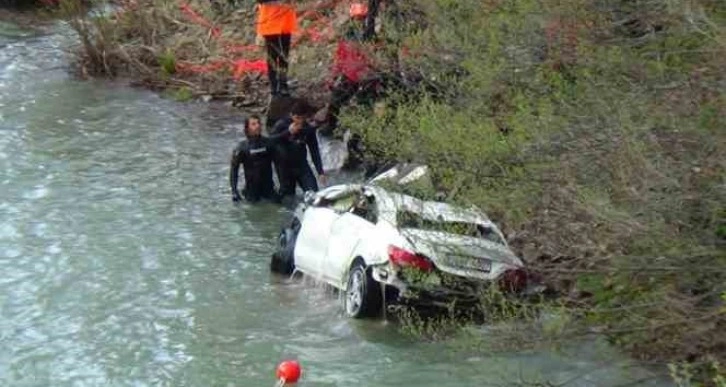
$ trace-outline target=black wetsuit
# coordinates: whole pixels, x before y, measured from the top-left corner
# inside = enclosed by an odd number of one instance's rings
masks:
[[[318,175],[324,174],[317,136],[315,128],[306,123],[298,134],[281,137],[275,149],[275,161],[278,168],[278,177],[280,181],[280,196],[295,196],[296,185],[300,186],[303,191],[318,191],[317,180],[311,169],[307,159],[309,149],[312,160]],[[278,121],[274,126],[272,130],[273,135],[278,136],[282,133],[287,132],[292,122],[292,118],[285,118]]]
[[[240,142],[233,152],[230,169],[230,180],[233,196],[233,200],[237,201],[241,198],[237,187],[238,183],[239,165],[243,165],[245,181],[245,187],[243,191],[243,195],[248,201],[255,202],[261,199],[278,200],[278,196],[274,188],[272,173],[272,165],[275,139],[268,138],[263,136],[257,136],[246,139]]]

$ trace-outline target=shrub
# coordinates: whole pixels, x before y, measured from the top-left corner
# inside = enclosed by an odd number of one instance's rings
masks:
[[[363,107],[347,108],[342,123],[363,136],[369,150],[377,157],[429,164],[438,186],[452,202],[479,206],[504,228],[513,246],[561,297],[573,314],[598,327],[613,341],[640,358],[665,362],[688,362],[701,372],[697,379],[709,381],[714,369],[697,365],[726,360],[725,316],[721,297],[726,285],[726,253],[723,237],[726,165],[726,98],[726,3],[715,1],[688,2],[657,0],[641,2],[574,0],[560,1],[487,1],[436,1],[412,2],[425,11],[428,28],[402,39],[409,50],[462,57],[466,74],[448,82],[457,96],[442,101],[431,98],[412,99],[391,92],[384,115],[374,116]],[[428,79],[446,79],[447,68],[427,55],[402,59],[402,63],[424,69]]]

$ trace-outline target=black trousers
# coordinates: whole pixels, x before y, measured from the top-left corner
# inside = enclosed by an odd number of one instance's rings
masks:
[[[310,167],[307,162],[302,167],[291,168],[282,167],[278,170],[282,173],[279,175],[280,185],[280,196],[294,196],[296,192],[296,187],[299,185],[303,192],[308,191],[318,191],[318,187],[317,180]]]
[[[268,75],[272,95],[288,94],[287,76],[288,70],[288,62],[291,40],[291,34],[282,34],[280,35],[271,35],[265,36],[265,42],[267,54]]]
[[[368,14],[367,14],[364,26],[364,35],[363,33],[364,40],[371,40],[375,35],[375,26],[376,18],[378,14],[380,6],[380,0],[368,0]]]

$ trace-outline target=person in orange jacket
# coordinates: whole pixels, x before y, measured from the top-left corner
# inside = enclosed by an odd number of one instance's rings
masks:
[[[295,6],[288,0],[257,0],[258,5],[257,34],[264,39],[267,54],[268,74],[272,96],[289,94],[287,82],[288,60],[292,35],[297,30],[297,19]]]
[[[272,96],[289,96],[288,78],[289,56],[292,36],[297,30],[297,10],[292,0],[257,0],[258,8],[258,17],[256,27],[257,36],[263,37],[267,53],[268,74]],[[313,9],[328,8],[334,6],[339,0],[321,0],[309,7]]]

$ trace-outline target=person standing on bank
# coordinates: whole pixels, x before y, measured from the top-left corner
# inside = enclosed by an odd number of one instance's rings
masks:
[[[230,168],[230,183],[232,191],[232,198],[234,202],[241,201],[241,196],[238,190],[239,165],[243,165],[245,181],[243,192],[245,199],[251,202],[256,202],[262,199],[278,202],[279,197],[274,187],[272,175],[272,168],[274,145],[290,135],[290,131],[282,131],[274,136],[266,137],[261,134],[262,128],[260,116],[253,115],[245,120],[244,128],[246,139],[240,142],[233,152]]]
[[[258,16],[256,28],[258,36],[264,39],[267,54],[268,74],[272,96],[285,95],[290,95],[287,82],[288,63],[292,34],[297,30],[297,21],[296,10],[291,0],[257,0],[258,6]]]
[[[317,136],[316,128],[307,123],[306,116],[308,112],[305,105],[301,103],[297,103],[292,107],[290,116],[279,120],[272,129],[273,136],[280,138],[276,149],[276,163],[278,167],[278,176],[280,183],[280,196],[285,197],[294,196],[297,185],[305,192],[318,190],[318,179],[323,186],[327,180],[323,169]],[[308,162],[308,149],[318,176],[316,180]]]
[[[268,76],[272,96],[289,96],[288,76],[289,58],[292,36],[297,30],[297,11],[293,0],[257,0],[258,8],[258,16],[256,26],[257,35],[264,40],[267,53]],[[308,6],[307,9],[324,9],[332,7],[341,0],[321,0]]]

